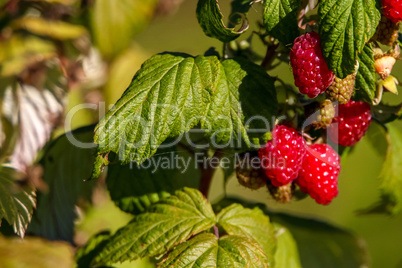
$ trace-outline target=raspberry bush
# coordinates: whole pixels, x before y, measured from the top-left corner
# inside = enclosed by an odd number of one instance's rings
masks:
[[[396,216],[402,209],[402,134],[398,122],[402,117],[402,101],[398,95],[401,35],[402,2],[398,0],[331,0],[309,1],[287,0],[232,0],[228,2],[213,0],[184,1],[164,0],[39,0],[33,1],[9,0],[0,2],[0,105],[0,267],[20,266],[33,260],[32,267],[110,267],[122,263],[128,267],[274,267],[278,268],[321,267],[369,267],[369,253],[361,238],[349,231],[317,219],[307,218],[312,214],[328,219],[335,215],[343,220],[345,209],[354,208],[353,203],[378,183],[379,201],[355,214],[383,213]],[[372,167],[348,175],[353,157],[368,144],[372,146],[383,166],[377,182],[362,178]],[[180,18],[181,24],[170,23],[182,3],[192,8],[197,28],[192,29],[188,14]],[[164,29],[158,34],[150,27],[152,42],[140,41],[145,35],[137,35],[151,23],[161,23]],[[185,46],[194,32],[203,36],[194,42],[197,46]],[[388,252],[399,247],[390,243],[384,231]],[[171,44],[168,39],[185,51],[171,51]],[[45,257],[35,258],[27,252],[41,252]],[[384,247],[369,240],[370,247]],[[174,40],[178,32],[183,40]],[[159,53],[151,55],[156,45]],[[64,250],[67,257],[58,259]],[[389,263],[379,267],[393,267]]]

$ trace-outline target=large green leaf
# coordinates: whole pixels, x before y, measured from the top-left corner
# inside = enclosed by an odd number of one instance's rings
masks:
[[[261,120],[253,120],[247,127],[244,122],[253,116],[258,115],[270,120],[275,113],[277,108],[276,94],[273,81],[262,68],[244,59],[232,59],[221,62],[214,56],[207,57],[199,56],[195,58],[185,55],[162,54],[154,56],[144,63],[139,72],[135,75],[131,84],[116,104],[97,125],[95,136],[95,143],[99,144],[99,157],[94,168],[95,177],[107,163],[107,155],[110,150],[119,154],[119,159],[124,163],[131,161],[141,163],[155,153],[160,144],[168,138],[182,134],[198,124],[212,137],[217,144],[225,144],[233,140],[237,145],[242,139],[245,146],[250,146],[250,140],[257,144],[264,133],[253,134],[257,137],[252,139],[248,136],[247,128],[267,128]]]
[[[145,1],[141,0],[122,0],[118,1],[114,0],[96,0],[91,13],[91,26],[95,44],[106,58],[110,59],[117,55],[125,49],[129,47],[132,41],[133,37],[141,31],[151,19],[158,1],[156,0],[149,0]]]
[[[264,23],[268,32],[274,37],[278,39],[281,43],[285,45],[292,44],[294,39],[299,35],[297,17],[297,13],[300,6],[300,0],[265,0],[264,17]]]
[[[374,67],[374,54],[370,44],[366,44],[362,52],[358,57],[359,67],[358,71],[356,75],[356,82],[355,86],[357,90],[356,95],[363,99],[367,101],[371,101],[375,98],[376,84],[376,73]]]
[[[276,240],[274,226],[269,222],[269,217],[264,214],[263,211],[258,208],[251,209],[245,208],[239,204],[233,204],[221,210],[218,216],[218,224],[223,227],[226,232],[231,235],[245,236],[258,242],[264,251],[270,266],[274,263],[274,256],[276,248]]]
[[[247,267],[252,268],[259,268],[268,267],[264,253],[257,243],[244,237],[227,235],[218,239],[216,236],[210,233],[203,233],[180,245],[171,252],[166,259],[161,262],[159,267],[163,268],[172,267],[211,267],[224,268],[228,267],[239,268]]]
[[[215,38],[223,42],[228,42],[233,40],[239,37],[242,33],[248,29],[248,22],[246,18],[243,18],[243,23],[239,30],[235,30],[234,28],[230,28],[226,27],[223,21],[223,16],[220,10],[219,4],[217,0],[199,0],[198,3],[196,13],[198,21],[200,25],[204,32],[207,36]],[[233,6],[238,10],[247,11],[243,8],[238,9],[239,5],[238,3],[237,6]],[[247,1],[249,5],[250,7],[250,1]],[[244,2],[242,6],[244,8]]]
[[[366,42],[368,42],[375,32],[377,26],[380,19],[380,12],[376,7],[376,0],[322,0],[319,6],[319,30],[321,41],[322,51],[330,69],[334,72],[337,77],[344,78],[348,75],[354,72],[356,63],[357,57],[362,51]]]
[[[289,230],[296,241],[302,267],[324,267],[328,268],[351,267],[368,267],[368,253],[364,241],[349,232],[320,221],[302,218],[280,213],[270,215],[272,221],[277,222],[284,226]]]
[[[289,268],[301,268],[300,260],[297,245],[292,235],[289,230],[279,224],[275,223],[274,224],[276,230],[277,244],[277,248],[275,254],[275,267],[280,268],[284,267]]]
[[[368,267],[368,252],[364,240],[347,231],[324,222],[316,220],[298,217],[282,213],[274,213],[267,209],[265,205],[252,203],[238,198],[225,198],[213,207],[217,210],[234,203],[240,203],[244,206],[249,208],[260,207],[274,224],[279,224],[289,230],[291,234],[296,242],[299,253],[301,265],[303,267],[324,267],[328,268],[351,267]],[[281,247],[280,237],[277,232],[278,242],[276,253],[283,254]],[[293,251],[294,249],[290,242],[289,250]],[[282,268],[279,264],[274,267]],[[276,255],[276,259],[280,257]]]
[[[137,214],[145,211],[149,206],[174,193],[175,191],[184,187],[198,188],[200,174],[199,170],[195,170],[196,164],[192,156],[187,153],[180,150],[180,147],[174,146],[169,148],[158,150],[156,154],[141,165],[134,163],[128,165],[112,164],[108,167],[108,173],[106,182],[112,199],[122,210],[130,213]]]
[[[149,207],[148,211],[138,215],[127,225],[116,232],[95,259],[93,263],[98,264],[121,262],[127,260],[133,260],[147,256],[157,256],[164,253],[193,236],[212,227],[216,223],[215,215],[211,206],[198,190],[188,188],[184,188],[173,195]]]
[[[16,179],[22,175],[12,168],[4,166],[0,166],[0,226],[3,219],[7,221],[12,226],[15,233],[22,237],[24,236],[26,228],[31,219],[33,210],[36,202],[35,197],[35,193],[33,189],[23,189],[16,183]]]
[[[91,168],[95,155],[96,148],[86,148],[78,144],[78,142],[94,147],[92,142],[94,126],[89,126],[74,131],[62,136],[50,144],[46,149],[43,157],[40,162],[44,169],[43,180],[47,185],[48,191],[38,193],[38,203],[31,222],[28,228],[27,233],[53,240],[63,240],[73,242],[74,230],[74,221],[76,217],[75,207],[79,199],[86,200],[90,199],[93,187],[96,185],[96,181],[84,181],[90,177]]]

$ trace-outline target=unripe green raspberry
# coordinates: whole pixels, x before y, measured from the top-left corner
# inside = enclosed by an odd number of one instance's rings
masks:
[[[281,203],[289,203],[293,196],[295,191],[295,187],[294,183],[292,183],[278,187],[273,186],[268,179],[267,183],[267,187],[272,197],[277,201]]]
[[[383,15],[382,16],[380,22],[376,30],[376,32],[372,39],[377,41],[385,45],[392,46],[392,44],[396,41],[398,37],[399,27],[399,22],[397,23],[393,22],[387,18]]]
[[[335,116],[335,109],[331,101],[327,99],[325,101],[320,104],[320,108],[318,117],[316,122],[314,122],[314,126],[317,128],[325,128],[331,124],[332,122],[332,120]]]
[[[328,88],[326,91],[328,97],[333,101],[337,101],[341,104],[346,104],[350,99],[353,93],[356,78],[356,74],[352,74],[345,77],[347,78],[342,79],[335,77],[332,83]]]
[[[251,156],[251,153],[247,153],[240,158],[240,162],[236,163],[236,175],[238,180],[240,184],[248,188],[256,190],[264,186],[266,183],[267,178],[261,168],[259,164],[259,160],[258,156]]]

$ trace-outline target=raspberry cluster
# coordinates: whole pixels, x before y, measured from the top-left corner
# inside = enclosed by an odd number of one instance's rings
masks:
[[[270,181],[268,183],[268,187],[273,197],[280,202],[288,202],[292,196],[294,189],[291,182],[295,181],[299,185],[301,190],[307,193],[320,204],[329,204],[334,197],[338,195],[337,180],[340,169],[339,155],[329,146],[324,144],[315,144],[307,146],[303,138],[292,128],[284,126],[277,126],[272,133],[272,140],[259,150],[259,155],[262,167]]]
[[[295,81],[295,85],[299,88],[300,92],[307,95],[311,98],[313,98],[324,92],[331,84],[334,78],[333,72],[329,70],[321,51],[320,38],[318,34],[314,32],[310,32],[296,38],[291,52],[290,53],[290,61]]]
[[[272,132],[272,139],[265,144],[258,152],[260,167],[250,169],[240,168],[236,169],[238,179],[241,184],[249,188],[256,189],[266,185],[273,198],[279,202],[285,203],[290,201],[295,192],[295,185],[299,186],[300,190],[308,194],[319,204],[328,205],[338,194],[338,178],[341,167],[339,155],[327,144],[316,144],[307,145],[303,137],[293,128],[282,125],[277,125]],[[325,91],[328,98],[320,103],[320,113],[313,124],[317,128],[327,129],[330,139],[334,142],[343,146],[351,146],[358,142],[365,134],[371,121],[370,104],[351,100],[355,84],[356,74],[352,74],[343,79],[337,78],[328,68],[321,51],[319,34],[311,32],[296,38],[290,54],[290,58],[296,85],[302,93],[314,98]],[[336,117],[333,101],[339,102],[339,112]]]

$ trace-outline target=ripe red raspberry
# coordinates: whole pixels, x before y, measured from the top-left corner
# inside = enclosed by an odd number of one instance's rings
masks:
[[[295,129],[281,125],[282,126],[276,126],[272,133],[272,139],[263,147],[259,149],[259,156],[261,161],[261,165],[267,176],[271,181],[272,185],[279,187],[291,183],[297,176],[300,169],[305,152],[305,140],[297,133]]]
[[[320,44],[320,38],[318,34],[313,32],[310,32],[296,38],[290,55],[291,64],[295,81],[295,84],[299,89],[302,94],[306,94],[311,98],[313,98],[325,91],[332,82],[334,78],[333,72],[329,70],[326,62],[323,57]]]
[[[314,144],[309,146],[308,146],[304,160],[296,182],[302,191],[309,194],[317,203],[325,205],[329,204],[332,200],[332,199],[338,195],[338,189],[337,187],[338,177],[340,170],[340,157],[328,144]]]
[[[372,117],[370,111],[370,106],[368,103],[356,101],[351,101],[346,104],[337,106],[339,107],[338,116],[334,118],[333,122],[338,124],[331,124],[328,130],[329,137],[333,142],[343,146],[351,146],[357,143],[365,134],[371,122]]]
[[[402,0],[382,0],[383,12],[383,13],[387,18],[396,23],[400,21],[402,21]]]

